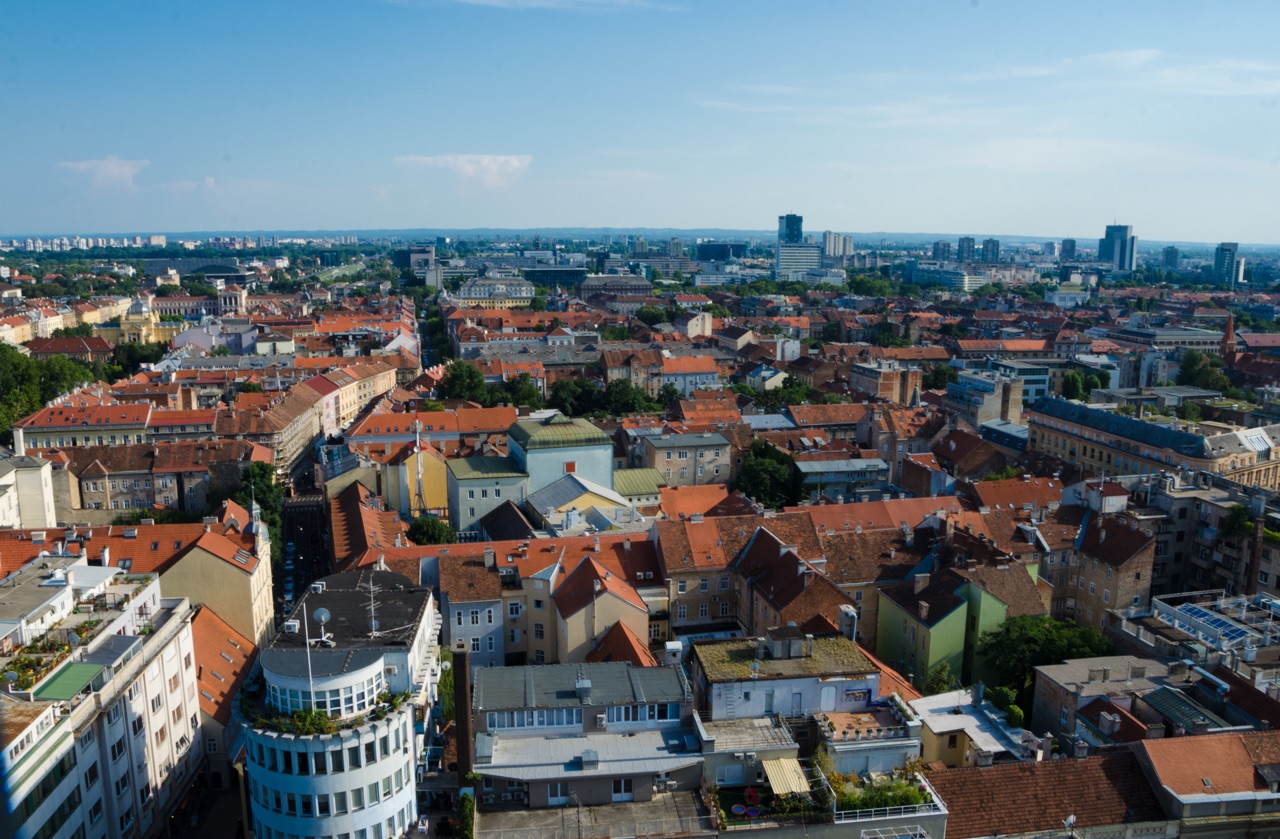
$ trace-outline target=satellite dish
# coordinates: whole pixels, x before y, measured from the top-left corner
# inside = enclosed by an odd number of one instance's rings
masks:
[[[448,671],[452,669],[452,665],[451,661],[442,661],[441,664],[441,671]]]
[[[379,631],[380,626],[379,622],[375,619],[371,619],[369,624],[371,631],[375,632]]]
[[[10,691],[12,691],[12,687],[19,677],[17,671],[10,670],[5,672],[4,677],[9,684]]]
[[[68,644],[73,646],[80,644],[82,639],[77,633],[72,632],[67,635]]]
[[[312,614],[313,619],[321,626],[324,626],[331,618],[331,613],[326,608],[317,608]]]

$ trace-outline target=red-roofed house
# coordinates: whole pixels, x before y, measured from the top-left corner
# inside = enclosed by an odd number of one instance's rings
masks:
[[[667,357],[662,358],[662,385],[673,385],[682,395],[689,396],[693,391],[718,389],[722,386],[719,369],[714,358],[710,355]]]
[[[616,624],[624,624],[636,637],[647,637],[649,610],[633,587],[589,555],[557,586],[552,596],[558,611],[557,644],[557,660],[563,663],[584,660],[606,632]]]
[[[234,698],[247,677],[257,656],[258,648],[253,642],[224,621],[208,605],[199,608],[191,622],[191,626],[199,696],[201,731],[213,787],[220,790],[231,783],[232,745],[235,739],[235,730],[228,731]]]

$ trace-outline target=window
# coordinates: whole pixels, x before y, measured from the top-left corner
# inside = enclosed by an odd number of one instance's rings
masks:
[[[685,604],[679,604],[677,610],[677,615],[678,619],[682,620],[686,619],[687,615],[687,608]]]
[[[539,665],[545,663],[545,655],[543,650],[539,649],[534,651],[534,663]]]
[[[709,608],[708,604],[704,602],[699,604],[699,618],[705,618],[709,616]]]
[[[129,774],[125,774],[115,780],[114,785],[115,794],[119,797],[128,791],[130,785]]]
[[[709,580],[706,578],[701,578],[699,582],[699,591],[702,593],[707,593],[709,590]]]
[[[490,608],[486,610],[486,623],[491,626],[494,622],[494,609]]]
[[[544,625],[541,623],[534,623],[533,629],[534,639],[541,640],[545,638],[544,630]]]
[[[539,599],[534,599],[534,608],[540,610],[544,608],[544,604],[543,600]]]
[[[720,616],[725,617],[730,616],[731,612],[731,605],[729,601],[726,600],[721,602],[720,607]]]
[[[123,814],[119,818],[119,827],[122,832],[129,830],[132,826],[133,822],[133,817],[131,809],[126,809]]]
[[[464,625],[464,614],[459,610],[456,614],[456,623],[459,627]]]
[[[330,759],[332,772],[339,773],[345,771],[344,762],[344,751],[340,748],[331,753]]]
[[[86,789],[92,788],[97,783],[100,774],[98,764],[95,760],[94,762],[90,764],[85,774],[85,785]]]
[[[122,737],[114,743],[111,748],[111,761],[118,761],[126,753],[125,738]]]
[[[958,735],[954,733],[948,735],[948,748],[953,749],[957,747],[958,743]]]
[[[364,744],[364,749],[365,763],[368,764],[376,762],[377,758],[377,746],[376,742],[372,740]]]
[[[470,642],[471,644],[471,652],[480,652],[481,648],[481,641],[480,637],[473,637]]]
[[[122,713],[122,706],[120,702],[117,702],[108,710],[107,717],[108,724],[115,724],[121,719]]]
[[[360,750],[359,746],[351,746],[348,750],[349,765],[354,769],[361,767]]]
[[[687,590],[687,581],[683,579],[677,581],[677,594],[685,594]]]
[[[487,638],[487,650],[492,653],[495,649],[495,640],[493,635],[489,635]]]
[[[476,626],[480,625],[480,613],[478,609],[471,609],[470,612],[470,621],[471,625]]]
[[[470,499],[474,499],[475,497],[475,491],[473,488],[472,490],[468,490],[468,498]]]
[[[520,605],[519,601],[512,601],[509,603],[508,610],[509,616],[513,618],[518,618],[520,614]]]
[[[139,736],[144,732],[145,728],[144,720],[140,717],[136,717],[131,722],[131,731],[134,736]]]
[[[727,575],[723,575],[720,579],[720,587],[719,585],[721,591],[727,591],[729,588],[729,578]]]

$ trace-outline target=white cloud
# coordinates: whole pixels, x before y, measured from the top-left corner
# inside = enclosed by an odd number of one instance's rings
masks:
[[[150,165],[150,160],[126,160],[110,155],[103,159],[59,162],[59,166],[70,171],[89,175],[94,187],[122,187],[128,189],[137,189],[134,178],[143,169]]]
[[[395,163],[405,166],[419,166],[445,168],[453,170],[463,177],[476,180],[485,186],[492,187],[502,186],[528,169],[533,161],[532,155],[456,154],[430,156],[416,155],[404,155],[393,158]]]

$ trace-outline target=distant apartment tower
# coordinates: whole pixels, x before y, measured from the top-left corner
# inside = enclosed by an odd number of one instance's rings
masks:
[[[1000,261],[1000,241],[993,238],[983,240],[982,247],[981,261],[985,263],[995,263]]]
[[[823,232],[823,256],[829,258],[839,258],[846,255],[845,246],[846,237],[841,234],[829,230]]]
[[[1099,240],[1098,261],[1109,263],[1118,270],[1125,271],[1134,271],[1137,242],[1137,238],[1132,234],[1133,226],[1123,225],[1108,225],[1105,229],[1104,237]]]
[[[1177,247],[1173,246],[1168,246],[1163,249],[1162,256],[1162,266],[1169,269],[1177,269],[1180,255]]]
[[[794,214],[779,215],[778,222],[778,238],[779,244],[800,244],[804,243],[803,228],[803,216]]]
[[[667,252],[668,257],[673,258],[682,258],[684,255],[684,248],[682,240],[677,237],[673,237],[668,241]]]
[[[950,261],[952,252],[952,248],[951,243],[943,240],[940,240],[933,243],[932,250],[932,258],[936,261]]]
[[[975,261],[976,243],[974,237],[962,237],[958,239],[957,256],[957,261],[962,262],[971,262]]]
[[[1060,260],[1064,262],[1068,262],[1075,261],[1077,257],[1076,248],[1076,240],[1072,239],[1065,239],[1061,241]]]
[[[1216,247],[1214,257],[1214,276],[1219,285],[1230,286],[1240,283],[1243,279],[1244,260],[1238,256],[1239,244],[1235,242],[1222,242]]]
[[[1055,258],[1058,256],[1059,246],[1057,242],[1049,241],[1042,244],[1042,254],[1046,257],[1051,258]]]
[[[851,257],[855,255],[856,249],[855,240],[853,236],[849,235],[845,235],[843,238],[844,255]]]

